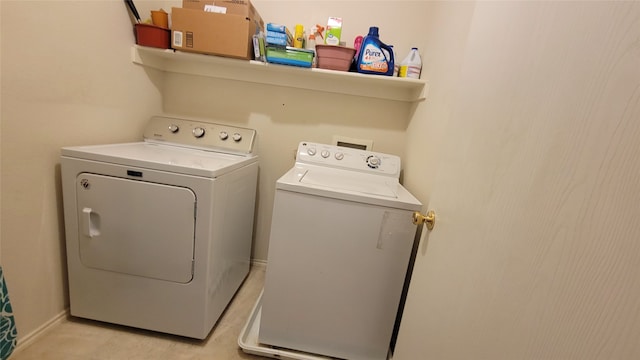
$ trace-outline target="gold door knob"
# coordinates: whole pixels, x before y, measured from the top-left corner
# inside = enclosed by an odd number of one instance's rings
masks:
[[[429,210],[425,216],[421,213],[416,211],[413,214],[412,220],[415,225],[421,225],[426,223],[426,226],[428,230],[432,230],[434,228],[435,222],[435,218],[436,216],[434,211],[433,210]]]

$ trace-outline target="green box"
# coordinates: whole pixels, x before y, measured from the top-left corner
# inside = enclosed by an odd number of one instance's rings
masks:
[[[342,26],[342,18],[334,17],[329,17],[327,24],[327,27],[325,39],[325,44],[330,45],[336,45],[336,46],[340,45],[341,34]]]
[[[267,62],[272,63],[305,67],[311,67],[312,65],[314,54],[315,51],[290,47],[282,47],[266,46],[266,54]]]

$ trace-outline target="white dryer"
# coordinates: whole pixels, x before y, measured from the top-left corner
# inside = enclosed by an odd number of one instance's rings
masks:
[[[66,147],[62,149],[61,166],[71,315],[96,320],[200,339],[207,336],[249,272],[258,168],[258,159],[255,154],[256,132],[250,129],[193,120],[154,116],[147,125],[141,142],[90,146]]]
[[[399,183],[401,164],[398,156],[303,141],[298,148],[295,166],[277,181],[272,220],[265,285],[261,301],[258,340],[261,344],[332,357],[351,359],[387,359],[388,352],[415,241],[416,227],[412,222],[413,212],[421,209],[421,203]]]

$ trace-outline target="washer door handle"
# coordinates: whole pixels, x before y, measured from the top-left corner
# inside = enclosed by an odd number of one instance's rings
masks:
[[[98,214],[93,212],[91,208],[82,208],[83,215],[81,220],[82,224],[82,229],[83,235],[87,236],[91,238],[95,237],[100,235],[99,226],[100,220]]]

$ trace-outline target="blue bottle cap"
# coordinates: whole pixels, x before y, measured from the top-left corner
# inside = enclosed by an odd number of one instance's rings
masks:
[[[378,27],[373,26],[369,28],[369,31],[368,35],[371,36],[379,36],[378,29],[379,31]]]

